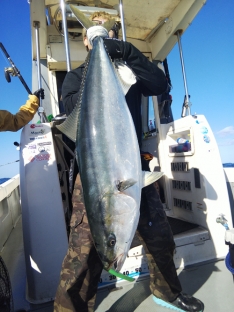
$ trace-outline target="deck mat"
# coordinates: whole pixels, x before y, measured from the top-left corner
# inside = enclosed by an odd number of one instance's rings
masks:
[[[135,311],[139,305],[151,295],[151,292],[149,286],[149,279],[139,282],[135,282],[134,287],[126,292],[126,293],[122,294],[122,296],[114,302],[112,304],[108,310],[105,310],[105,312],[130,312]],[[106,295],[99,293],[99,297],[97,298],[96,306],[98,306],[101,302],[106,296]],[[154,304],[156,309],[157,308],[156,304],[152,303]],[[103,296],[103,298],[99,298],[102,296]]]

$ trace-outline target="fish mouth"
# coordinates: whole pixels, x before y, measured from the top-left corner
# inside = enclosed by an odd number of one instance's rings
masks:
[[[109,262],[107,267],[104,268],[108,271],[111,269],[116,270],[114,271],[119,272],[121,269],[125,260],[124,253],[121,254],[113,260],[114,261]]]

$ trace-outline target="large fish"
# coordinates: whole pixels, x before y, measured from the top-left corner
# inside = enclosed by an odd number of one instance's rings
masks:
[[[93,48],[88,55],[78,102],[72,113],[63,124],[57,127],[76,143],[77,158],[83,190],[84,200],[91,232],[97,251],[106,270],[113,269],[120,271],[129,249],[138,224],[141,195],[141,188],[153,182],[162,176],[162,172],[142,172],[139,147],[134,125],[118,78],[113,65],[106,51],[101,37],[96,37],[93,42]]]

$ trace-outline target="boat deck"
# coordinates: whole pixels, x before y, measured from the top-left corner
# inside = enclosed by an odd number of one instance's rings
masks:
[[[234,286],[232,274],[227,269],[223,260],[222,261],[206,263],[178,271],[179,278],[183,287],[184,292],[188,293],[197,297],[205,303],[205,312],[232,312],[234,305]],[[149,276],[137,282],[132,283],[128,282],[124,282],[117,286],[98,290],[95,312],[140,312],[144,311],[151,312],[155,311],[162,312],[171,311],[166,308],[156,305],[150,292],[149,287]],[[24,262],[24,255],[22,233],[22,228],[21,217],[15,226],[1,253],[1,255],[8,269],[10,276],[13,290],[14,310],[15,312],[21,309],[28,311],[38,311],[49,312],[53,311],[53,302],[37,305],[31,304],[25,300],[26,286],[26,274]]]

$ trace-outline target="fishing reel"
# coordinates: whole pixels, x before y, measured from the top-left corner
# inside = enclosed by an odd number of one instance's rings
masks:
[[[12,82],[11,81],[11,76],[14,77],[16,77],[18,74],[18,72],[15,68],[11,67],[8,67],[4,68],[4,71],[5,77],[8,83]]]
[[[27,85],[23,78],[20,74],[20,72],[17,68],[14,63],[11,59],[10,56],[6,50],[3,44],[0,41],[0,48],[5,55],[9,62],[12,66],[13,67],[6,67],[4,70],[5,77],[8,83],[11,82],[11,76],[13,77],[18,76],[21,82],[24,86],[28,93],[28,94],[32,94],[31,91]]]

